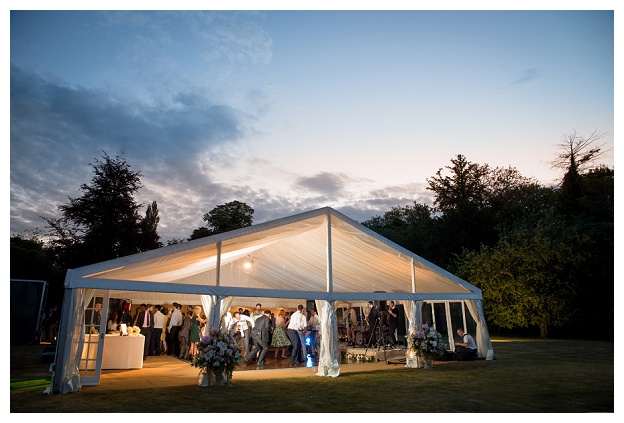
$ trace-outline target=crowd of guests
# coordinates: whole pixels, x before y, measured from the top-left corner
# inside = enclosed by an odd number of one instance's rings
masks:
[[[223,324],[230,330],[241,347],[245,362],[249,366],[254,360],[258,366],[266,365],[266,356],[270,348],[274,349],[274,360],[288,359],[293,367],[307,362],[308,353],[313,357],[318,356],[320,337],[320,319],[315,310],[309,310],[309,319],[302,304],[292,313],[281,308],[276,315],[269,310],[263,310],[260,303],[252,310],[240,308],[232,313],[227,312]],[[144,360],[151,356],[169,355],[184,360],[191,360],[197,351],[197,346],[207,320],[200,306],[183,306],[178,303],[167,305],[140,304],[132,315],[129,309],[123,309],[120,316],[115,310],[109,316],[107,324],[107,333],[117,332],[123,322],[128,326],[137,326],[145,337]],[[310,340],[306,346],[306,338]]]
[[[265,366],[268,352],[272,347],[274,352],[273,360],[289,360],[291,366],[306,365],[309,356],[313,359],[318,358],[322,335],[320,318],[314,308],[307,311],[301,304],[292,312],[280,309],[276,316],[271,310],[263,309],[259,302],[253,310],[239,308],[232,313],[228,311],[220,325],[231,332],[241,348],[245,365],[251,365],[253,361],[259,367]],[[187,306],[184,310],[182,305],[175,302],[171,305],[161,305],[141,304],[131,316],[129,310],[124,309],[121,315],[114,311],[110,314],[107,324],[107,333],[119,331],[119,325],[123,323],[129,326],[137,326],[145,337],[143,360],[150,356],[168,355],[184,360],[190,360],[197,352],[197,345],[207,321],[201,306]],[[375,345],[376,337],[386,336],[389,347],[395,347],[397,343],[395,334],[399,314],[394,301],[390,301],[387,310],[380,311],[371,300],[364,320],[370,333],[367,345]],[[474,339],[462,329],[458,329],[457,334],[463,340],[454,344],[459,359],[474,359],[477,350]],[[355,311],[348,304],[343,313],[343,318],[347,331],[347,343],[354,345],[354,336],[358,322]],[[376,325],[387,328],[376,335]]]
[[[270,348],[274,350],[274,361],[289,359],[291,367],[307,363],[308,357],[318,358],[321,336],[321,321],[315,309],[307,311],[302,304],[293,312],[280,309],[276,316],[271,310],[263,310],[259,302],[253,310],[239,308],[232,313],[227,312],[220,326],[231,332],[241,348],[245,364],[249,365],[254,362],[261,367],[266,365],[266,357]],[[107,333],[118,332],[121,324],[138,327],[145,338],[143,359],[152,356],[168,355],[184,360],[190,360],[197,352],[197,345],[207,321],[201,306],[184,306],[175,302],[170,305],[141,304],[132,316],[129,308],[124,307],[119,315],[117,311],[110,312],[106,327]],[[365,328],[369,335],[366,344],[373,347],[378,337],[385,337],[389,347],[397,347],[396,333],[399,313],[394,301],[389,301],[387,310],[380,310],[369,300],[365,315],[359,322],[355,311],[348,303],[342,313],[348,346],[356,346],[355,334]],[[462,329],[458,329],[457,334],[463,342],[455,342],[458,359],[475,359],[477,351],[474,339]],[[51,307],[42,318],[42,338],[54,339],[58,332],[59,310],[55,307]],[[92,328],[99,327],[101,315],[101,303],[95,305]],[[376,335],[377,326],[382,327]]]
[[[149,356],[169,355],[188,361],[195,352],[194,347],[199,340],[200,326],[206,323],[205,316],[200,315],[202,308],[198,306],[188,306],[183,312],[181,304],[175,302],[170,305],[162,305],[142,304],[136,308],[134,315],[131,315],[129,310],[124,308],[120,317],[114,310],[110,315],[107,324],[107,333],[118,331],[121,324],[139,327],[141,334],[145,336],[144,355],[144,360]]]
[[[259,302],[252,312],[240,308],[232,314],[228,313],[225,319],[225,326],[233,333],[236,340],[241,343],[245,365],[251,365],[254,361],[258,367],[266,366],[266,357],[270,348],[274,349],[274,360],[289,359],[291,367],[307,363],[308,352],[312,358],[318,357],[321,336],[320,325],[320,320],[315,310],[310,310],[308,320],[303,305],[299,305],[296,311],[291,312],[280,309],[277,315],[269,310],[263,310]],[[308,338],[309,345],[305,342]]]

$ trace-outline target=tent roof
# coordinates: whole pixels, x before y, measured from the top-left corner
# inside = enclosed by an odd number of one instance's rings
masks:
[[[155,303],[162,302],[198,303],[198,295],[210,295],[244,297],[253,305],[261,298],[279,298],[282,305],[287,306],[285,299],[369,300],[400,299],[481,299],[481,291],[476,287],[392,242],[342,214],[327,207],[248,227],[154,250],[70,270],[67,275],[65,285],[69,288],[90,288],[112,290],[111,296]]]

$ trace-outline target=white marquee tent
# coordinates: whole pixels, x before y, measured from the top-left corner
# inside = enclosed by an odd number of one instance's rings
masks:
[[[70,270],[66,275],[64,304],[52,386],[53,392],[74,392],[87,380],[79,374],[78,365],[84,344],[85,326],[85,311],[96,294],[104,292],[108,298],[132,299],[133,303],[157,303],[203,304],[211,328],[216,328],[235,297],[238,304],[262,302],[264,307],[295,307],[307,300],[314,300],[321,319],[322,341],[317,375],[338,376],[340,372],[340,356],[336,315],[336,301],[393,300],[404,305],[410,331],[420,325],[422,301],[459,302],[467,308],[476,323],[476,339],[480,357],[493,354],[481,303],[482,295],[478,288],[403,248],[331,208],[323,208],[208,237]]]

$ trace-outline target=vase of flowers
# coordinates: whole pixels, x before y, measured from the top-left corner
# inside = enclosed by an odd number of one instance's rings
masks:
[[[209,386],[212,384],[211,381],[211,374],[207,373],[205,374],[201,374],[199,375],[198,386]]]
[[[408,348],[407,354],[412,356],[423,362],[423,368],[432,368],[435,358],[442,356],[446,350],[446,344],[442,340],[442,336],[439,332],[425,324],[423,324],[420,329],[410,333],[410,335],[406,336]],[[421,367],[420,365],[410,367]]]
[[[242,360],[241,350],[234,339],[232,333],[228,332],[221,332],[218,330],[213,330],[207,335],[202,337],[197,344],[197,352],[192,360],[191,365],[200,369],[200,380],[207,379],[209,385],[221,386],[231,383],[231,377],[233,370]]]

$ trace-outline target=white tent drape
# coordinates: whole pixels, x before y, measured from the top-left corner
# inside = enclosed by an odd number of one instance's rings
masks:
[[[316,307],[321,323],[321,329],[317,336],[321,335],[317,376],[327,376],[336,377],[340,375],[340,348],[338,332],[337,319],[335,309],[335,301],[330,301],[316,300]]]
[[[422,301],[412,301],[406,300],[402,302],[409,325],[407,335],[414,333],[421,328],[422,324],[421,312],[422,308]],[[418,355],[410,352],[408,347],[406,354],[406,367],[416,368],[421,366],[419,362],[420,359]]]
[[[84,344],[85,328],[84,320],[85,310],[95,293],[95,289],[66,289],[64,295],[63,308],[61,322],[65,322],[60,326],[63,330],[59,332],[58,338],[57,355],[59,356],[61,373],[57,379],[53,374],[52,380],[53,384],[58,382],[58,388],[52,387],[52,391],[57,391],[61,393],[69,393],[81,391],[79,366],[82,354]]]
[[[206,324],[205,324],[202,332],[202,336],[207,336],[211,329],[211,323],[213,311],[214,306],[215,302],[214,296],[210,295],[201,295],[201,300],[203,308],[203,311],[207,319]]]
[[[233,301],[234,297],[229,296],[222,298],[219,302],[220,306],[219,307],[220,311],[219,312],[219,320],[218,318],[219,323],[218,327],[222,332],[226,332],[228,329],[227,315],[229,314],[228,310],[229,310]]]
[[[404,300],[406,301],[402,301],[407,319],[408,319],[409,325],[407,333],[408,335],[416,331],[421,328],[422,322],[421,314],[422,306],[422,301]]]
[[[208,319],[203,330],[203,336],[208,335],[209,331],[220,329],[221,323],[224,317],[227,313],[233,300],[232,296],[224,297],[219,300],[217,296],[213,295],[202,295],[201,299],[205,314]]]
[[[480,358],[486,357],[488,361],[494,358],[493,349],[489,335],[487,324],[485,320],[482,305],[482,300],[467,300],[465,302],[469,311],[476,321],[477,332],[475,335],[475,341],[477,345],[477,353]]]

